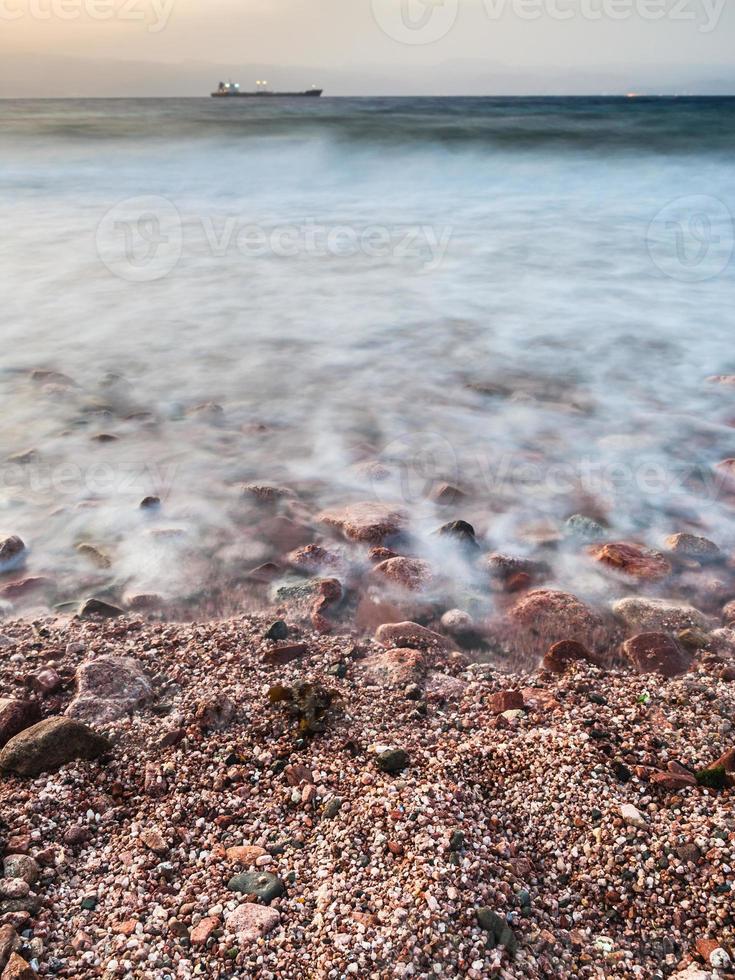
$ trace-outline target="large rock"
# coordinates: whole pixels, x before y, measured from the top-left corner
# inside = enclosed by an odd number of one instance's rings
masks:
[[[81,604],[78,615],[81,619],[96,618],[116,618],[123,615],[124,611],[118,607],[101,599],[92,597],[87,599]]]
[[[590,554],[600,563],[606,567],[627,577],[643,580],[654,581],[667,577],[671,572],[671,566],[664,556],[657,552],[628,542],[613,542],[590,547]]]
[[[76,759],[90,760],[98,758],[110,749],[109,741],[80,722],[66,717],[52,717],[44,720],[26,729],[12,738],[0,752],[0,770],[30,776],[57,769]]]
[[[429,651],[440,650],[448,652],[453,649],[453,644],[444,636],[418,624],[408,621],[393,623],[385,623],[379,626],[375,633],[375,639],[383,646],[389,648],[411,648]]]
[[[560,591],[542,589],[530,592],[517,601],[508,613],[508,621],[514,631],[510,639],[511,645],[524,652],[534,654],[541,658],[547,651],[550,645],[565,640],[574,640],[594,652],[606,649],[610,642],[610,629],[601,617],[576,596]]]
[[[366,683],[385,688],[405,687],[411,684],[417,684],[421,682],[426,672],[426,662],[423,654],[418,650],[398,648],[372,655],[364,661],[364,679]]]
[[[77,692],[67,711],[67,715],[98,725],[106,725],[128,714],[147,701],[152,695],[151,685],[140,665],[135,659],[128,657],[103,656],[81,664],[76,672]]]
[[[24,543],[20,537],[14,535],[0,541],[0,572],[4,572],[21,566],[24,564],[26,556],[26,548]]]
[[[250,944],[265,936],[278,926],[280,919],[280,915],[276,910],[251,903],[245,903],[239,906],[226,917],[225,923],[229,932],[233,933],[241,944]]]
[[[16,952],[12,952],[4,969],[2,975],[2,980],[37,980],[38,974],[34,971],[26,960]]]
[[[350,504],[343,507],[323,511],[316,519],[321,523],[337,528],[349,540],[378,544],[401,531],[406,526],[406,516],[399,506],[394,507],[378,502],[373,501]]]
[[[34,701],[15,699],[0,699],[0,748],[6,744],[11,738],[40,720],[41,715],[38,703]]]
[[[692,628],[708,630],[708,617],[692,606],[669,599],[637,597],[625,597],[612,605],[613,612],[629,627],[644,632],[677,632]]]
[[[668,679],[687,672],[691,665],[691,657],[674,638],[664,633],[642,633],[623,642],[623,653],[632,665],[642,674],[659,673]]]
[[[390,583],[412,592],[421,592],[431,585],[433,578],[433,573],[430,564],[426,561],[419,559],[396,556],[381,562],[374,568],[374,575],[381,578]]]
[[[714,542],[704,537],[683,532],[670,535],[666,540],[666,546],[673,553],[681,556],[701,559],[714,558],[720,554],[720,550]]]

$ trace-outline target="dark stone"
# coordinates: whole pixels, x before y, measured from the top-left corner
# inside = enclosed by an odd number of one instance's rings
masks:
[[[282,620],[277,620],[270,625],[264,634],[264,638],[278,641],[287,640],[289,631],[287,624]]]
[[[503,917],[486,906],[478,910],[477,915],[478,923],[489,935],[489,942],[492,947],[504,947],[511,956],[516,952],[517,944],[514,934]]]
[[[376,759],[376,764],[381,771],[391,774],[397,774],[404,770],[409,764],[409,756],[403,749],[387,749],[379,754]]]
[[[324,819],[331,819],[335,817],[340,810],[342,805],[342,801],[340,797],[335,797],[328,801],[324,808],[322,815]]]
[[[115,618],[123,615],[123,610],[101,599],[95,598],[89,598],[83,602],[80,608],[79,613],[80,618],[100,617],[101,618]]]
[[[241,872],[231,878],[227,886],[229,890],[248,895],[254,895],[267,904],[284,894],[286,890],[284,882],[273,873],[262,871]]]
[[[52,717],[41,721],[13,737],[0,752],[0,770],[26,775],[37,775],[42,772],[55,770],[75,759],[93,760],[110,750],[110,744],[106,738],[94,732],[82,723],[66,717]]]
[[[457,830],[452,832],[449,843],[449,847],[450,851],[458,851],[462,849],[464,845],[465,839],[464,832]]]
[[[456,520],[443,525],[435,532],[440,536],[452,538],[464,546],[474,550],[479,549],[479,545],[476,540],[475,531],[472,525],[465,521],[461,520]]]

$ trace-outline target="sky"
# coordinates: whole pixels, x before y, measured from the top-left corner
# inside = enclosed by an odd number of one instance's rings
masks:
[[[206,96],[220,79],[234,78],[246,89],[265,78],[273,88],[319,85],[330,95],[500,94],[669,93],[735,93],[735,2],[731,0],[0,0],[0,97],[75,96]]]

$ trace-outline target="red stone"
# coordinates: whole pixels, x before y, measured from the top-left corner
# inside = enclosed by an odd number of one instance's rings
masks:
[[[691,657],[671,636],[661,633],[643,633],[626,640],[623,644],[622,649],[625,656],[641,674],[658,673],[667,678],[671,678],[687,672],[691,665]]]
[[[319,522],[339,529],[345,537],[350,540],[378,544],[382,543],[383,539],[395,535],[404,528],[406,521],[402,508],[373,501],[352,504],[322,512],[317,518]]]
[[[522,709],[524,706],[523,694],[517,690],[509,690],[496,693],[489,698],[488,705],[490,711],[496,714],[501,714],[508,710]]]
[[[647,549],[635,544],[624,542],[616,542],[593,546],[589,550],[590,554],[600,563],[625,575],[638,579],[653,581],[664,578],[671,573],[671,565],[660,553]]]
[[[263,662],[269,665],[284,665],[308,655],[309,649],[307,645],[303,643],[296,643],[276,647],[266,651],[263,655]]]
[[[430,564],[424,560],[408,558],[399,556],[379,563],[374,570],[374,574],[381,577],[394,584],[413,592],[420,592],[431,584],[433,576]]]
[[[15,735],[39,721],[41,716],[40,708],[37,702],[17,699],[0,699],[0,749]]]
[[[596,659],[584,645],[574,640],[562,640],[552,645],[544,656],[543,667],[551,672],[559,674],[565,672],[573,663],[586,662],[596,664]]]

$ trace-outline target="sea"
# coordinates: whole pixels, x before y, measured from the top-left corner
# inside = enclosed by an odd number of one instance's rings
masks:
[[[250,572],[322,534],[316,516],[322,509],[354,501],[394,502],[408,513],[412,553],[429,558],[471,591],[484,587],[455,566],[434,531],[454,519],[472,523],[483,552],[545,558],[550,585],[602,600],[612,588],[566,523],[575,514],[599,523],[612,538],[661,549],[667,536],[682,531],[706,535],[727,552],[735,545],[730,488],[717,464],[735,455],[735,295],[735,98],[335,98],[313,99],[0,100],[1,331],[0,537],[19,534],[29,549],[24,575],[43,579],[38,592],[0,600],[7,616],[25,603],[63,608],[86,596],[158,595],[184,615],[222,616],[262,600]],[[247,485],[286,487],[292,493],[266,513]],[[140,500],[154,495],[161,505],[140,509]]]

